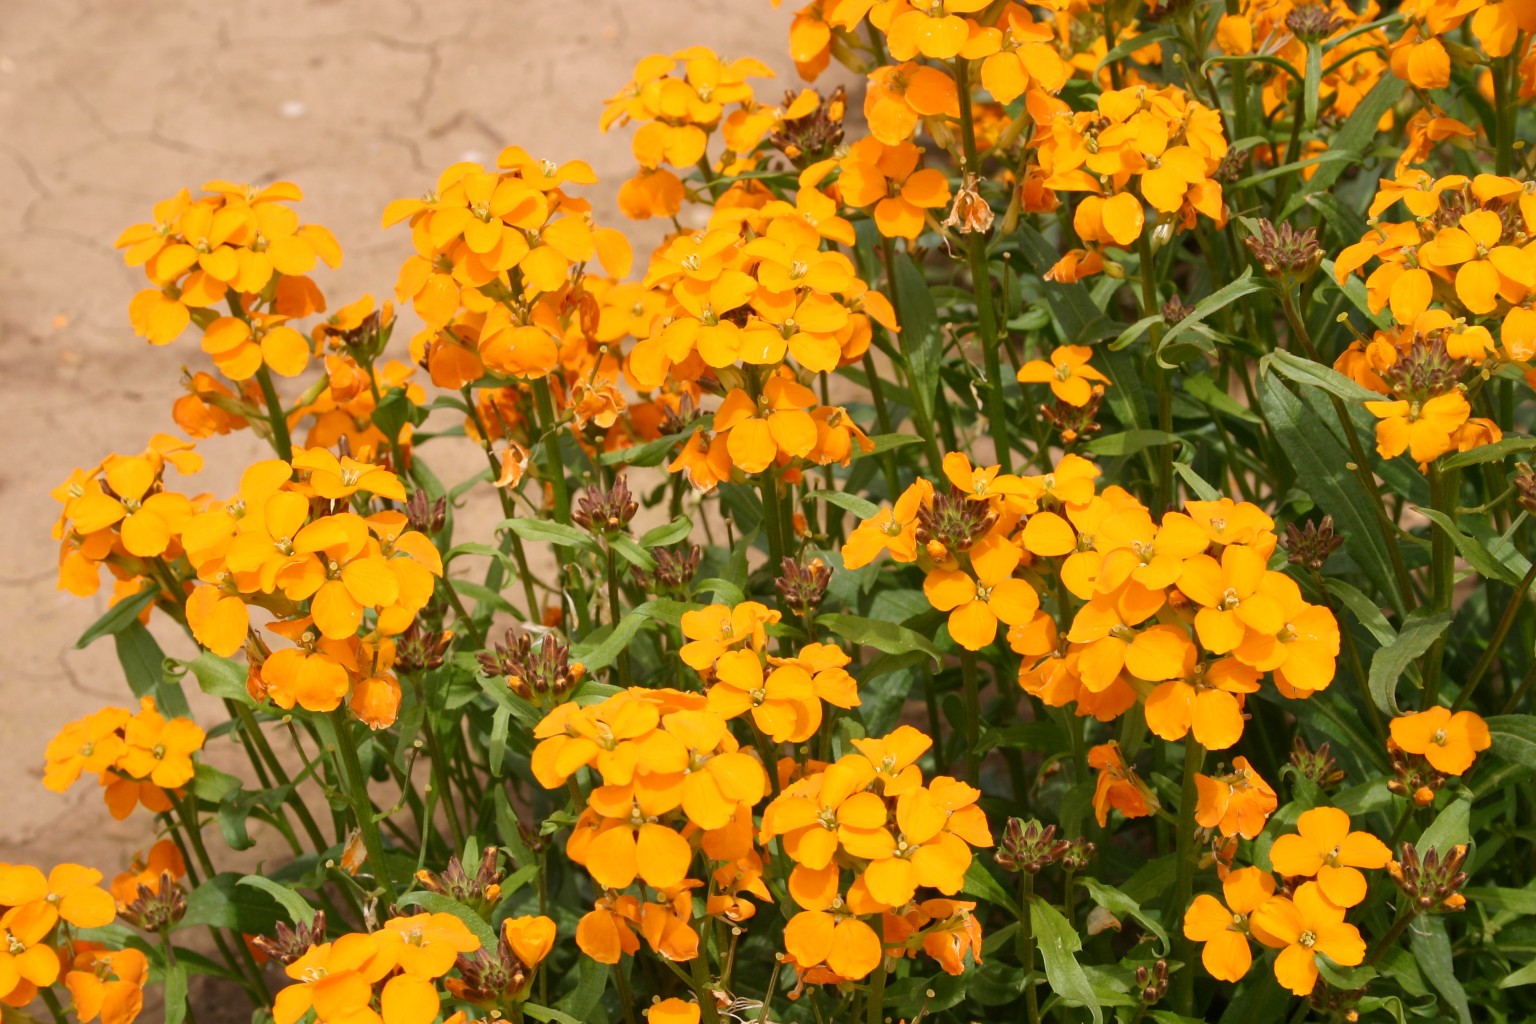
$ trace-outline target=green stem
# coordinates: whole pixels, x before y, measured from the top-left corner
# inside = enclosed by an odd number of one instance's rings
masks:
[[[1445,530],[1436,527],[1431,534],[1430,600],[1437,611],[1448,614],[1452,611],[1455,551],[1451,538]],[[1424,708],[1433,707],[1437,704],[1446,647],[1451,630],[1447,628],[1440,633],[1428,651],[1424,664]],[[1444,471],[1433,462],[1429,468],[1431,507],[1453,520],[1457,477],[1456,471]]]
[[[352,742],[350,724],[344,709],[338,708],[330,713],[334,730],[342,782],[363,840],[368,860],[373,869],[378,886],[383,891],[387,906],[393,906],[397,897],[393,883],[389,876],[380,830],[356,748]]]
[[[898,323],[904,329],[895,339],[905,364],[907,381],[911,390],[911,413],[918,436],[923,439],[930,467],[934,473],[942,473],[942,459],[930,404],[936,396],[920,394],[911,367],[911,354],[908,348],[908,333],[900,293],[895,282],[895,269],[898,256],[892,239],[883,236],[881,242],[888,291]]]
[[[1039,1024],[1040,1014],[1035,980],[1032,976],[1035,970],[1036,940],[1033,933],[1031,908],[1034,898],[1034,876],[1030,871],[1020,870],[1020,912],[1018,920],[1019,927],[1016,933],[1016,952],[1025,976],[1025,993],[1026,1016],[1028,1024]]]
[[[961,227],[965,231],[972,284],[972,290],[978,313],[979,329],[987,378],[986,412],[997,459],[1004,474],[1013,473],[1010,434],[1006,411],[1000,354],[1000,344],[993,302],[985,239],[982,232]],[[961,133],[964,162],[962,169],[962,188],[973,176],[979,178],[980,161],[976,144],[968,78],[969,62],[961,56],[955,63],[957,89],[960,95]]]
[[[1178,830],[1176,838],[1176,882],[1173,897],[1173,907],[1169,919],[1182,918],[1191,901],[1195,863],[1194,837],[1196,828],[1195,813],[1198,796],[1196,777],[1202,768],[1205,751],[1192,734],[1186,735]],[[1189,1017],[1193,1012],[1194,965],[1193,942],[1179,930],[1177,959],[1184,965],[1178,972],[1174,1004],[1175,1012]]]
[[[1384,953],[1394,945],[1416,916],[1411,904],[1407,904],[1407,909],[1396,918],[1390,928],[1377,942],[1363,962],[1363,966],[1370,966],[1376,963]]]
[[[287,788],[288,794],[286,801],[299,819],[317,853],[327,847],[318,825],[293,784],[286,770],[277,757],[250,708],[239,702],[231,700],[228,704],[233,707],[240,722],[243,735],[248,736],[280,788]]]
[[[963,651],[961,658],[963,693],[966,779],[971,786],[976,786],[979,778],[979,736],[981,716],[978,673],[975,652]]]
[[[612,625],[616,629],[621,618],[620,587],[615,555],[612,547],[605,544],[606,575],[610,618]],[[616,663],[620,685],[628,689],[631,682],[631,668],[627,650],[620,650]]]
[[[866,1020],[867,1024],[883,1024],[884,1018],[883,1010],[888,969],[882,946],[882,953],[880,963],[873,973],[867,997]]]
[[[268,421],[271,429],[273,446],[279,458],[285,461],[292,461],[292,446],[284,411],[278,396],[268,368],[264,363],[258,370],[256,376],[268,413]]]
[[[51,987],[41,987],[39,991],[39,995],[49,1011],[55,1024],[67,1024],[68,1019],[58,998]]]
[[[1171,381],[1160,360],[1160,351],[1163,334],[1163,324],[1160,319],[1150,324],[1149,333],[1153,387],[1158,401],[1158,429],[1166,434],[1172,433],[1172,402]],[[1139,272],[1142,316],[1151,317],[1160,311],[1150,231],[1144,228],[1138,240]],[[1154,514],[1160,514],[1171,507],[1174,494],[1173,445],[1163,445],[1158,447],[1158,456],[1153,505]]]
[[[759,492],[763,509],[763,524],[768,540],[770,556],[770,574],[776,577],[780,571],[786,552],[775,482],[771,470],[760,475],[758,479]]]
[[[690,961],[690,969],[692,985],[700,1005],[701,1017],[701,1024],[719,1024],[719,1016],[718,1005],[713,993],[714,988],[702,951]]]

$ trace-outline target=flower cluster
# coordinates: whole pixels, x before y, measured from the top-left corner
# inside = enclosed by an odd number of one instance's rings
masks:
[[[119,707],[107,707],[66,725],[47,745],[43,784],[53,792],[65,792],[84,774],[96,774],[103,788],[103,795],[112,817],[122,820],[141,804],[148,810],[159,814],[172,809],[172,797],[193,780],[197,768],[192,757],[204,747],[206,732],[187,717],[168,718],[157,709],[154,698],[145,696],[137,713]]]
[[[62,862],[46,874],[33,865],[0,865],[0,1005],[20,1010],[61,980],[73,999],[75,1017],[83,1023],[99,1018],[106,1024],[131,1024],[141,1009],[148,964],[145,954],[135,949],[108,950],[103,944],[78,939],[77,932],[109,925],[117,918],[112,896],[99,886],[103,876],[97,870]]]

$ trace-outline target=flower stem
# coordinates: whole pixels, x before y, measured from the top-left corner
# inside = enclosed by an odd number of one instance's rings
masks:
[[[1430,600],[1435,610],[1450,615],[1452,608],[1455,550],[1450,535],[1437,527],[1431,534]],[[1445,652],[1451,629],[1446,628],[1437,637],[1428,651],[1424,664],[1424,707],[1434,707],[1437,703]],[[1432,462],[1429,468],[1431,507],[1454,521],[1457,471],[1445,471]]]
[[[1036,983],[1034,978],[1036,941],[1033,932],[1031,907],[1033,901],[1034,876],[1030,871],[1020,870],[1020,911],[1016,936],[1016,952],[1025,976],[1025,1004],[1028,1024],[1039,1024],[1040,1016]]]
[[[883,1024],[884,1018],[883,1011],[886,981],[888,972],[883,947],[879,965],[873,973],[869,988],[866,1012],[866,1024]]]
[[[263,364],[257,371],[256,377],[267,409],[268,419],[272,434],[272,443],[279,458],[285,461],[292,461],[292,446],[285,414],[267,366]]]
[[[963,694],[966,778],[969,785],[976,786],[979,778],[979,736],[981,712],[979,694],[979,684],[975,652],[964,651],[961,658]]]
[[[991,281],[986,252],[986,241],[981,231],[962,227],[966,237],[974,300],[976,304],[987,378],[986,413],[997,459],[1003,473],[1012,474],[1012,458],[1000,357],[1000,345],[991,290]],[[961,56],[955,63],[957,89],[960,96],[960,121],[963,152],[962,189],[973,176],[979,175],[980,162],[977,149],[970,98],[967,60]]]
[[[343,708],[338,708],[330,713],[334,730],[341,777],[348,802],[351,806],[364,843],[368,861],[372,866],[378,886],[382,889],[388,905],[392,906],[396,899],[396,891],[389,876],[384,854],[381,834],[356,749],[351,740],[350,723]]]
[[[1176,844],[1176,881],[1173,897],[1173,910],[1168,919],[1181,918],[1191,902],[1195,864],[1194,835],[1196,826],[1195,813],[1198,796],[1196,777],[1203,765],[1205,750],[1190,733],[1185,738],[1185,753]],[[1184,965],[1178,972],[1174,1004],[1175,1012],[1187,1016],[1192,1015],[1194,972],[1193,942],[1180,929],[1176,957]]]

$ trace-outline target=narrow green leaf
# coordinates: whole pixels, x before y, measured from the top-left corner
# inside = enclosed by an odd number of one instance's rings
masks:
[[[1486,723],[1491,735],[1491,752],[1514,764],[1523,765],[1536,765],[1536,715],[1500,715],[1487,718]]]
[[[1134,429],[1095,438],[1084,445],[1084,449],[1092,454],[1108,456],[1122,456],[1134,454],[1148,448],[1176,444],[1182,446],[1185,442],[1176,434],[1157,430],[1145,429]]]
[[[1332,515],[1347,549],[1381,593],[1396,596],[1395,581],[1387,548],[1371,509],[1372,499],[1349,468],[1350,456],[1334,435],[1274,374],[1263,376],[1258,384],[1261,409],[1288,461],[1297,473],[1298,484],[1326,512]]]
[[[1162,338],[1162,348],[1167,349],[1213,313],[1250,294],[1263,290],[1266,286],[1263,281],[1254,279],[1252,267],[1248,266],[1239,277],[1217,291],[1199,301],[1191,312],[1171,328]]]
[[[918,651],[928,655],[937,667],[941,662],[941,654],[930,639],[915,631],[895,623],[844,614],[823,614],[815,621],[838,636],[858,645],[872,647],[887,654],[901,654]]]
[[[85,631],[75,643],[75,649],[82,649],[102,636],[117,634],[131,622],[135,621],[140,613],[153,602],[160,588],[152,583],[136,594],[119,601]]]
[[[1498,560],[1479,540],[1462,532],[1451,518],[1443,512],[1425,506],[1414,506],[1415,511],[1423,515],[1451,538],[1458,552],[1475,571],[1482,576],[1497,579],[1513,586],[1518,584],[1522,575]]]
[[[1536,450],[1536,437],[1514,437],[1506,436],[1500,441],[1444,457],[1439,465],[1442,470],[1460,469],[1466,466],[1500,460],[1511,454]]]
[[[260,875],[248,875],[239,879],[238,884],[261,890],[273,898],[287,913],[290,920],[297,924],[308,925],[312,923],[316,913],[315,908],[297,892],[293,889]]]
[[[1056,908],[1037,896],[1031,900],[1029,910],[1033,931],[1038,943],[1050,989],[1066,1003],[1088,1008],[1095,1024],[1103,1024],[1103,1012],[1087,976],[1075,955],[1081,948],[1081,938]]]
[[[805,501],[822,500],[845,510],[862,519],[868,519],[878,514],[879,507],[866,499],[846,492],[826,489],[817,489],[806,494]]]
[[[211,695],[248,706],[255,706],[246,687],[247,668],[234,660],[205,651],[196,658],[183,664],[193,675],[202,691]]]
[[[504,520],[496,526],[496,533],[508,528],[525,540],[547,542],[558,546],[580,548],[592,551],[598,551],[596,543],[588,533],[569,525],[531,518],[515,518]]]
[[[1456,974],[1451,945],[1442,918],[1429,915],[1421,915],[1410,928],[1410,947],[1417,965],[1424,976],[1454,1010],[1459,1024],[1471,1024],[1472,1019],[1467,994]]]
[[[1348,403],[1358,403],[1379,400],[1380,396],[1333,369],[1283,350],[1275,350],[1260,360],[1260,373],[1273,372],[1305,386],[1316,387],[1334,394]]]
[[[908,364],[913,399],[919,406],[926,420],[931,421],[936,407],[939,384],[939,371],[943,353],[943,333],[928,283],[910,257],[898,257],[891,269],[898,308],[901,312],[901,330],[895,339]]]
[[[1396,688],[1401,677],[1434,643],[1450,627],[1451,612],[1418,608],[1408,616],[1397,636],[1377,651],[1371,662],[1368,676],[1369,688],[1374,702],[1384,714],[1394,716],[1400,714],[1396,699]]]
[[[164,1007],[164,1024],[182,1024],[186,1021],[189,1007],[188,970],[185,964],[179,962],[174,965],[166,965],[164,972],[164,985],[162,996]]]
[[[594,644],[587,640],[571,649],[571,660],[580,662],[590,671],[605,668],[612,664],[627,647],[639,631],[651,618],[637,609],[623,616],[615,627],[606,627],[596,633],[607,631],[600,641]]]
[[[654,557],[631,537],[621,534],[610,537],[608,541],[613,551],[629,563],[645,571],[655,570],[656,564]]]
[[[1344,581],[1329,576],[1323,580],[1324,589],[1337,598],[1373,636],[1379,645],[1389,644],[1396,637],[1396,633],[1379,606],[1356,588]]]
[[[668,523],[653,528],[642,535],[639,539],[639,546],[648,550],[673,544],[686,539],[692,531],[693,523],[689,516],[680,515]]]
[[[1017,916],[1021,910],[1009,894],[991,873],[979,858],[974,858],[966,872],[963,887],[963,892],[1005,909]]]
[[[1318,40],[1307,43],[1305,74],[1302,91],[1303,103],[1303,125],[1309,132],[1316,127],[1322,70],[1322,45]]]
[[[1094,902],[1105,909],[1122,916],[1128,916],[1134,919],[1160,941],[1162,948],[1160,955],[1166,955],[1170,948],[1168,933],[1156,920],[1146,913],[1139,903],[1120,890],[1089,877],[1085,877],[1081,880]]]

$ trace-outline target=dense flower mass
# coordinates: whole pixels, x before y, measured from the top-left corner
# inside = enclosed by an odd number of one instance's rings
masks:
[[[786,14],[789,64],[810,84],[839,62],[838,82],[765,94],[769,63],[692,46],[643,57],[595,117],[627,140],[637,168],[616,190],[619,212],[651,225],[647,251],[594,217],[593,166],[506,146],[492,163],[458,162],[381,214],[403,257],[389,302],[365,294],[336,307],[310,275],[342,261],[332,233],[301,218],[297,185],[213,182],[163,201],[116,243],[149,284],[128,302],[132,330],[157,346],[197,333],[167,432],[123,445],[54,488],[60,589],[106,606],[80,643],[111,636],[135,705],[100,707],[38,745],[47,790],[96,779],[112,816],[154,835],[107,887],[92,867],[0,864],[0,1005],[24,1018],[131,1024],[159,986],[169,1024],[239,996],[275,1023],[916,1021],[1521,1020],[1533,1015],[1528,960],[1535,528],[1536,180],[1527,145],[1536,86],[1536,17],[1529,2],[1230,0],[1225,6],[1056,0],[813,0]],[[229,468],[219,446],[244,431],[270,455]],[[216,494],[193,487],[208,462],[231,470]]]

